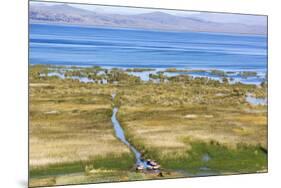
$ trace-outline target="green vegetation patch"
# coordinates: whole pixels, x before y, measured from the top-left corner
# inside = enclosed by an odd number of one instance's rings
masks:
[[[83,172],[84,171],[84,167],[83,163],[79,161],[80,162],[65,163],[55,164],[42,167],[35,168],[31,168],[29,171],[29,174],[31,178],[47,176],[54,176],[63,174],[67,174],[79,172]]]
[[[130,68],[125,70],[128,72],[142,72],[151,71],[155,71],[155,69],[149,68]]]
[[[109,155],[105,156],[96,156],[88,161],[84,162],[80,161],[70,163],[66,163],[54,164],[46,166],[40,167],[34,167],[30,169],[29,173],[31,178],[36,178],[38,177],[63,175],[68,174],[86,172],[86,167],[90,167],[90,169],[88,170],[95,169],[120,170],[129,170],[133,167],[135,162],[134,159],[133,155],[128,154],[116,155],[115,154]]]
[[[127,170],[131,169],[134,166],[135,162],[134,156],[129,154],[123,154],[121,155],[107,155],[106,157],[102,156],[95,156],[88,165],[93,165],[91,166],[95,169],[100,169],[119,170]]]
[[[200,175],[202,173],[202,169],[208,169],[214,172],[221,173],[251,173],[267,169],[267,153],[265,149],[258,145],[256,146],[250,146],[243,144],[238,144],[236,148],[229,148],[225,146],[221,145],[217,142],[203,143],[205,142],[192,142],[191,145],[192,149],[186,151],[186,155],[182,157],[173,158],[173,156],[167,156],[159,158],[155,152],[153,156],[164,168],[176,170],[183,170],[189,173],[194,174]]]

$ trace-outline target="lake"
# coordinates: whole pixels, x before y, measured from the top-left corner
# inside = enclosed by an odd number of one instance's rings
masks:
[[[39,24],[30,24],[30,54],[29,59],[31,64],[44,64],[65,65],[88,66],[96,65],[106,67],[117,67],[122,68],[141,67],[162,69],[172,67],[178,68],[199,69],[215,69],[231,71],[255,71],[262,75],[259,79],[264,79],[267,68],[267,36],[212,33],[188,32],[177,32],[157,31],[130,29],[124,29],[76,26]]]

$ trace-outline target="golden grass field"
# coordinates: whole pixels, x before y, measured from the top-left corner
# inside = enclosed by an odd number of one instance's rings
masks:
[[[122,93],[121,100],[121,106],[119,115],[122,125],[126,127],[128,132],[136,139],[145,141],[145,146],[158,147],[167,147],[170,152],[172,148],[182,150],[182,146],[186,147],[182,140],[186,137],[198,140],[203,140],[207,142],[213,140],[229,146],[234,147],[241,142],[254,145],[260,144],[266,148],[267,146],[267,106],[252,106],[245,101],[244,97],[233,95],[233,90],[232,86],[222,86],[224,87],[208,86],[202,87],[183,85],[163,85],[159,86],[151,85],[139,85],[134,88],[129,88]],[[222,93],[225,95],[217,95]]]
[[[30,159],[31,167],[33,168],[51,164],[72,162],[81,161],[87,161],[91,157],[99,155],[113,154],[120,155],[124,153],[129,154],[130,150],[117,140],[114,135],[110,119],[111,111],[111,101],[110,97],[103,97],[103,91],[95,90],[91,88],[81,86],[81,87],[74,89],[70,87],[73,84],[57,84],[55,85],[50,83],[48,86],[38,87],[35,84],[30,86],[30,146]],[[49,88],[54,87],[53,90]]]

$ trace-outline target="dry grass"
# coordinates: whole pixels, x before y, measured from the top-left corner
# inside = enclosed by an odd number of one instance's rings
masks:
[[[85,85],[85,86],[70,82],[63,83],[53,81],[50,83],[41,83],[40,86],[50,86],[48,87],[38,87],[38,84],[30,84],[30,161],[31,169],[33,168],[55,164],[82,161],[86,161],[95,156],[105,156],[110,154],[121,155],[125,153],[129,154],[130,150],[115,137],[110,118],[111,116],[111,106],[110,89],[106,92],[100,88],[99,89]]]
[[[213,141],[218,142],[231,148],[234,148],[241,143],[249,145],[260,145],[267,149],[267,121],[266,106],[251,106],[245,100],[243,95],[233,95],[233,88],[238,86],[221,86],[211,87],[213,86],[200,87],[189,85],[163,85],[136,86],[133,90],[132,88],[125,90],[119,98],[122,104],[118,115],[129,137],[136,145],[144,150],[155,151],[162,151],[158,155],[162,155],[177,153],[181,155],[191,148],[184,141],[185,138],[207,142]],[[245,87],[240,90],[245,90],[244,93],[248,90],[255,92],[252,86]],[[215,93],[223,93],[226,95],[216,97]],[[260,88],[255,89],[260,90]]]

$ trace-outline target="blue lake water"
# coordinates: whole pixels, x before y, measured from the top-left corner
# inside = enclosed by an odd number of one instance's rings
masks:
[[[46,64],[65,65],[88,66],[95,65],[107,67],[115,67],[126,68],[135,67],[160,68],[166,68],[170,67],[196,69],[215,69],[247,71],[251,70],[256,71],[264,75],[267,67],[267,37],[254,35],[240,35],[212,33],[186,32],[169,32],[142,30],[124,29],[102,28],[59,25],[37,24],[30,24],[30,64]]]

